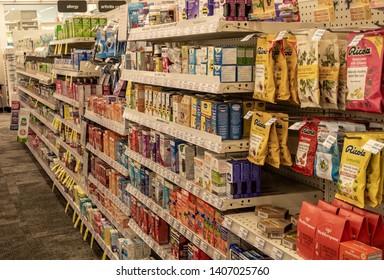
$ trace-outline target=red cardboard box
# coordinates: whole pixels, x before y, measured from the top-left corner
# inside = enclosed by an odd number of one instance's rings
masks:
[[[335,215],[337,215],[338,209],[339,208],[322,200],[319,200],[317,206],[318,207],[321,209],[331,213]]]
[[[305,259],[314,259],[315,245],[314,241],[316,229],[320,217],[321,209],[314,205],[304,201],[302,204],[302,206],[298,220],[297,227],[297,253]]]
[[[363,216],[354,212],[343,209],[340,209],[338,215],[350,221],[351,228],[352,232],[352,239],[357,240],[368,245],[370,245],[370,241],[369,230],[367,219]]]
[[[351,240],[351,241],[344,242],[340,244],[340,250],[339,259],[342,260],[381,260],[382,258],[382,250],[365,244],[355,240]]]
[[[333,214],[326,211],[321,211],[318,223],[316,230],[315,239],[315,250],[314,259],[319,260],[337,260],[339,257],[339,247],[341,242],[352,240],[352,234],[350,224],[348,220],[342,217]]]

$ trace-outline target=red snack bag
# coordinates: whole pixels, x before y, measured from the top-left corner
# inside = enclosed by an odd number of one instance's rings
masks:
[[[384,48],[383,49],[384,41],[383,36],[378,34],[366,34],[359,42],[356,46],[350,46],[350,44],[356,35],[352,33],[348,37],[347,60],[347,86],[348,90],[346,98],[346,110],[355,110],[368,112],[381,113],[382,109],[381,79],[383,62]]]
[[[319,220],[321,209],[316,206],[305,201],[303,201],[302,206],[298,220],[297,227],[297,243],[296,245],[298,254],[305,259],[314,259],[315,244],[314,241],[316,229]]]
[[[321,209],[331,213],[335,215],[336,215],[338,211],[338,207],[337,207],[322,200],[319,200],[317,206],[318,207]]]
[[[338,199],[334,198],[333,202],[332,200],[332,205],[336,206],[336,207],[351,211],[353,210],[353,206],[345,202]]]
[[[296,154],[296,159],[293,167],[291,168],[295,171],[309,176],[313,176],[314,172],[314,163],[317,144],[317,128],[314,124],[307,123],[299,130],[299,142]]]
[[[318,224],[316,229],[315,240],[315,249],[314,260],[337,260],[339,257],[339,247],[341,242],[352,240],[352,234],[350,224],[348,220],[342,217],[333,214],[326,211],[321,211]]]
[[[350,221],[351,228],[352,232],[352,238],[355,240],[359,241],[368,245],[370,245],[370,240],[368,223],[367,218],[363,216],[354,212],[343,209],[340,209],[338,215]]]

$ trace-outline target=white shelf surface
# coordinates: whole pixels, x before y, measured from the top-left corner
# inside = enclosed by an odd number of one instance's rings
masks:
[[[242,34],[258,32],[265,33],[278,33],[283,30],[291,30],[295,29],[315,27],[315,24],[295,23],[283,23],[267,22],[245,21],[227,21],[217,16],[212,16],[188,20],[182,20],[178,22],[131,29],[128,38],[129,41],[138,41],[143,40],[154,41],[159,40],[168,41],[174,38],[176,40],[209,39],[225,38],[230,37],[239,37],[239,33]]]
[[[114,195],[104,186],[94,177],[90,174],[88,176],[88,180],[95,185],[96,185],[99,190],[115,204],[122,212],[128,216],[132,215],[131,214],[131,212],[128,206],[126,205],[121,201]]]
[[[134,231],[135,231],[138,236],[158,255],[164,260],[171,260],[173,259],[171,255],[170,254],[170,250],[168,245],[164,245],[164,246],[159,245],[148,235],[143,232],[138,226],[133,219],[130,219],[128,226]]]
[[[82,163],[84,162],[84,159],[82,155],[78,153],[78,151],[73,148],[68,144],[63,141],[60,137],[56,137],[56,143],[57,141],[60,145],[62,147],[66,150],[77,159]]]
[[[219,76],[198,75],[186,74],[168,73],[143,71],[123,69],[121,79],[138,83],[154,85],[202,92],[207,93],[221,94],[226,93],[250,93],[254,91],[254,82],[244,82],[222,83]]]
[[[91,37],[78,37],[74,38],[71,38],[59,40],[54,40],[50,42],[50,45],[59,45],[68,44],[91,43],[95,43],[95,38]]]
[[[222,140],[222,137],[206,132],[172,122],[169,122],[147,114],[126,108],[123,115],[124,118],[172,136],[217,153],[248,151],[249,147],[249,139],[233,140]]]
[[[61,75],[73,77],[96,77],[100,76],[100,72],[98,71],[78,71],[71,69],[67,69],[55,67],[54,69],[53,67],[53,73],[57,75]]]
[[[96,234],[93,228],[89,222],[87,220],[81,213],[80,209],[78,207],[64,190],[61,184],[57,179],[54,174],[50,169],[42,160],[37,154],[35,150],[31,147],[29,143],[27,141],[26,145],[39,163],[51,179],[60,192],[64,197],[70,204],[71,206],[80,218],[91,234],[95,237],[96,241],[108,256],[111,260],[117,260],[118,258],[117,254],[113,253],[110,247],[111,246],[106,245],[104,241],[101,237]]]
[[[39,102],[54,110],[56,109],[56,105],[53,103],[41,97],[37,94],[30,90],[20,85],[18,85],[18,89],[26,94],[30,96]]]
[[[54,98],[71,105],[72,106],[77,107],[75,108],[79,108],[80,104],[79,102],[60,94],[54,93],[53,96]]]
[[[45,125],[50,129],[55,132],[57,131],[55,127],[44,117],[37,112],[36,109],[31,108],[28,104],[22,101],[20,101],[20,103],[24,108],[28,108],[31,114],[32,114],[38,119]]]
[[[257,224],[259,219],[254,212],[247,212],[249,213],[234,214],[230,214],[225,216],[224,224],[229,230],[268,255],[274,259],[281,260],[302,260],[302,258],[297,255],[296,251],[290,249],[281,245],[280,239],[270,239],[261,235],[261,231],[257,228]]]
[[[94,148],[91,144],[87,143],[86,148],[95,155],[101,159],[112,167],[123,175],[126,176],[130,175],[129,174],[129,170],[102,152],[99,151]]]
[[[51,75],[47,74],[48,73],[31,72],[20,69],[17,69],[16,71],[17,73],[22,75],[31,77],[40,81],[43,81],[43,83],[49,83],[49,82],[51,79]]]
[[[128,135],[128,128],[124,125],[125,121],[122,123],[112,120],[106,118],[98,115],[91,111],[87,110],[84,116],[85,118],[94,122],[121,135],[126,136],[124,135]]]
[[[59,156],[59,152],[58,150],[52,142],[50,141],[43,135],[41,133],[36,126],[35,126],[30,123],[29,124],[29,128],[31,128],[36,134],[47,146],[56,156]]]
[[[183,235],[201,249],[208,255],[212,258],[217,260],[220,259],[225,259],[228,257],[202,239],[195,233],[182,224],[182,223],[170,215],[168,211],[162,208],[158,205],[151,199],[140,192],[135,188],[132,185],[128,184],[127,188],[128,192],[135,196],[139,200],[155,213]]]
[[[80,124],[76,124],[72,121],[70,120],[66,120],[62,118],[58,115],[56,113],[55,118],[58,120],[63,124],[80,134],[81,134],[81,129]]]

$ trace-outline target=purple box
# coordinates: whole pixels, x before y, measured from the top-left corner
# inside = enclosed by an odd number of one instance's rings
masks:
[[[250,196],[256,196],[260,195],[261,191],[261,166],[254,164],[251,163],[251,189],[247,191],[252,195]]]
[[[199,16],[199,1],[195,0],[186,0],[187,18],[187,19],[191,19],[198,18]]]
[[[241,192],[239,195],[239,191],[241,188],[241,161],[234,160],[230,160],[228,161],[227,162],[227,176],[226,181],[227,195],[231,198],[241,198]]]
[[[155,130],[151,130],[150,135],[150,152],[151,160],[154,162],[156,162],[156,156],[157,152],[156,147],[156,132]]]
[[[160,163],[161,163],[160,146],[161,133],[157,133],[156,131],[155,138],[156,153],[155,156],[155,162]]]
[[[236,0],[237,8],[237,21],[247,21],[248,19],[248,15],[251,9],[252,5],[252,1],[248,0]]]
[[[178,146],[183,143],[185,143],[186,142],[178,139],[174,139],[170,141],[170,145],[171,161],[171,168],[172,172],[179,173],[179,159]]]
[[[151,150],[151,134],[150,130],[142,130],[142,156],[147,157],[145,158],[150,158]]]
[[[226,20],[231,21],[235,21],[237,20],[236,11],[236,0],[223,0],[221,1],[220,1],[223,6],[223,16],[225,19]]]
[[[251,163],[247,160],[241,162],[241,184],[240,193],[238,189],[238,194],[240,194],[243,196],[241,197],[250,197],[250,193],[247,191],[251,189]]]

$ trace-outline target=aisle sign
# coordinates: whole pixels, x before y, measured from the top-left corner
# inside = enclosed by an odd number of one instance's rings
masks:
[[[17,141],[20,142],[27,142],[28,135],[29,119],[30,112],[29,111],[27,108],[21,108],[19,112],[18,130]]]
[[[121,6],[126,4],[126,1],[99,1],[98,4],[98,11],[101,12],[108,12],[117,8]]]
[[[87,12],[87,2],[85,1],[69,1],[59,0],[58,3],[58,12],[65,13],[74,13],[83,12],[81,13]]]

